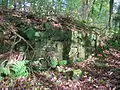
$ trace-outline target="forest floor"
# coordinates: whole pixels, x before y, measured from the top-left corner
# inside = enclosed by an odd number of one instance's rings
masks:
[[[1,90],[8,90],[8,88],[10,89],[9,90],[45,90],[120,90],[120,51],[117,51],[113,49],[112,48],[110,52],[106,50],[102,53],[109,55],[108,56],[107,58],[103,58],[105,59],[104,62],[106,65],[100,65],[95,63],[98,57],[95,57],[90,60],[88,60],[84,62],[79,62],[72,66],[64,67],[62,68],[67,69],[74,68],[83,69],[84,71],[83,75],[82,76],[79,80],[73,80],[68,77],[70,76],[64,76],[63,73],[59,73],[53,70],[42,72],[44,73],[34,72],[32,76],[24,78],[20,78],[13,81],[11,81],[10,82],[10,78],[6,78],[5,80],[0,82],[0,84],[2,88]],[[100,53],[99,56],[98,54],[99,58],[103,57]],[[12,86],[10,85],[11,82],[12,82]],[[8,86],[10,86],[12,87],[6,87]]]
[[[15,79],[11,79],[11,77],[6,77],[4,80],[0,81],[0,90],[120,90],[120,51],[118,51],[114,49],[104,50],[101,54],[98,54],[90,59],[82,62],[79,62],[73,65],[69,66],[64,66],[60,68],[63,68],[65,70],[76,69],[80,69],[84,72],[83,73],[82,77],[76,80],[71,79],[69,75],[64,75],[64,73],[55,72],[57,71],[55,70],[50,70],[39,73],[40,72],[34,72],[28,77]],[[21,21],[14,19],[13,20],[14,24]],[[31,19],[27,19],[27,22],[31,21],[29,20]],[[34,20],[35,24],[37,21],[38,20]],[[17,21],[15,22],[14,20],[15,20]],[[32,19],[31,22],[33,22]],[[10,21],[12,22],[11,19]],[[38,22],[40,22],[39,20]],[[13,15],[13,12],[12,13]]]

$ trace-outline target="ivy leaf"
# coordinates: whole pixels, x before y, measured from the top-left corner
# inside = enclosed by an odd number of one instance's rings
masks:
[[[67,60],[61,60],[60,62],[59,60],[59,65],[62,66],[68,65],[67,64]]]
[[[58,61],[56,57],[53,57],[50,62],[51,63],[51,67],[54,68],[58,65]]]
[[[45,30],[51,30],[52,29],[52,25],[48,22],[46,22],[45,25]]]
[[[35,35],[36,31],[34,28],[28,28],[25,33],[30,40],[31,40],[35,39]]]
[[[75,70],[73,70],[72,73],[73,73],[72,78],[73,80],[77,80],[81,78],[82,76],[82,71],[79,69]]]

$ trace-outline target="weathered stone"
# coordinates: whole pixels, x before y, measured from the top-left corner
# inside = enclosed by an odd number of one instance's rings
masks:
[[[70,31],[70,30],[62,32],[63,31],[57,30],[55,31],[46,31],[41,33],[43,33],[41,38],[41,43],[37,43],[35,47],[36,49],[36,53],[37,55],[35,56],[39,57],[43,57],[44,59],[44,57],[48,60],[51,58],[49,57],[57,56],[55,57],[59,60],[68,60],[68,63],[72,62],[76,60],[82,59],[83,60],[88,58],[95,50],[96,45],[98,45],[96,40],[96,37],[93,32],[93,35],[91,31],[91,34],[87,33],[83,31]],[[51,54],[49,53],[54,52],[54,54]]]

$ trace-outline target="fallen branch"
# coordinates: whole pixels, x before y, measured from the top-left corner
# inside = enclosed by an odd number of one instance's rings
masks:
[[[34,55],[33,53],[32,60],[34,57],[35,53],[34,49],[30,43],[25,39],[23,38],[25,37],[23,37],[16,32],[18,30],[16,30],[14,26],[13,28],[13,25],[8,24],[8,27],[11,27],[6,29],[8,29],[15,35],[25,42],[33,51]]]

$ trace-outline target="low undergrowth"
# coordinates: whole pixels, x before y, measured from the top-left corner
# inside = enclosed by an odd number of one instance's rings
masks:
[[[98,32],[101,29],[87,25],[87,23],[78,21],[68,17],[60,17],[57,23],[53,20],[48,22],[47,17],[45,22],[34,19],[27,18],[16,20],[15,23],[5,23],[7,22],[0,23],[0,61],[0,89],[9,88],[16,90],[19,88],[22,89],[28,89],[43,90],[43,88],[49,90],[59,90],[57,89],[66,90],[75,90],[79,89],[84,90],[116,90],[120,88],[119,84],[120,66],[120,47],[119,32],[115,32],[110,39],[106,39],[107,36],[103,37],[102,33]],[[53,23],[59,26],[54,27]],[[30,20],[34,23],[31,23],[27,20]],[[79,35],[76,37],[71,37],[73,36]],[[76,34],[76,32],[79,33],[81,34]],[[54,42],[58,42],[54,44]],[[82,45],[79,47],[77,46]]]

